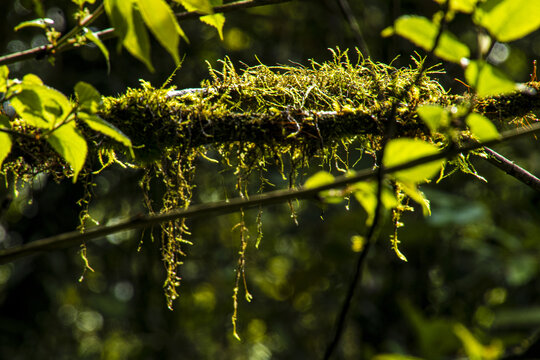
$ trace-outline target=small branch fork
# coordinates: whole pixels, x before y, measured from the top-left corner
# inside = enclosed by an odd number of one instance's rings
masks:
[[[0,65],[5,65],[33,58],[43,58],[52,53],[58,53],[72,49],[76,46],[71,38],[75,30],[79,30],[83,26],[87,26],[104,12],[101,4],[96,11],[90,16],[82,21],[85,23],[75,28],[62,38],[62,43],[60,47],[50,44],[32,48],[27,50],[6,55],[0,57]],[[243,0],[223,5],[214,7],[214,13],[225,13],[255,7],[267,5],[273,5],[293,1],[291,0]],[[195,19],[207,15],[196,11],[188,11],[175,14],[179,21],[190,19]],[[115,28],[109,28],[94,33],[100,40],[107,40],[116,37]]]
[[[4,250],[0,250],[0,264],[8,263],[20,258],[66,247],[78,245],[83,241],[91,240],[122,231],[137,228],[146,228],[161,223],[184,218],[191,218],[230,213],[249,208],[286,202],[293,199],[313,199],[321,191],[342,187],[361,181],[377,178],[379,172],[369,169],[357,172],[354,176],[345,176],[339,177],[332,183],[309,189],[299,188],[273,191],[263,194],[252,196],[248,199],[242,198],[236,198],[226,201],[206,204],[194,205],[186,209],[180,209],[161,214],[151,215],[140,214],[114,225],[106,226],[97,226],[89,229],[83,233],[76,231],[61,234]],[[448,158],[486,146],[491,146],[502,142],[511,140],[535,133],[540,133],[540,122],[527,128],[520,128],[504,132],[500,138],[481,143],[470,143],[458,148],[450,148],[435,154],[419,158],[406,163],[380,170],[381,176],[440,159]]]

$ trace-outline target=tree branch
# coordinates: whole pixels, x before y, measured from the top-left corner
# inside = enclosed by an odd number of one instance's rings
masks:
[[[488,162],[500,169],[509,175],[513,177],[537,191],[540,192],[540,179],[526,170],[506,158],[493,150],[485,146],[484,151],[489,155],[486,159]]]
[[[302,187],[291,189],[273,191],[263,194],[253,196],[248,199],[242,198],[235,198],[227,201],[205,204],[193,205],[186,209],[179,209],[158,215],[146,215],[140,214],[114,225],[104,226],[98,226],[89,229],[85,232],[74,231],[57,235],[8,249],[0,250],[0,264],[8,263],[22,257],[33,255],[47,251],[78,245],[83,241],[91,240],[122,231],[137,228],[146,228],[161,223],[184,218],[193,218],[207,216],[211,214],[218,215],[235,212],[243,209],[285,202],[294,199],[304,199],[315,198],[318,193],[322,191],[345,186],[358,182],[372,179],[377,177],[377,171],[366,169],[357,173],[353,176],[345,176],[337,177],[333,183],[307,189]],[[504,132],[500,138],[481,143],[470,143],[458,148],[450,148],[433,155],[426,156],[398,165],[381,169],[384,175],[440,159],[448,158],[480,148],[493,145],[535,133],[540,133],[540,122],[527,128],[520,128]]]
[[[18,52],[6,55],[0,57],[0,65],[5,65],[34,58],[38,59],[43,58],[55,51],[55,53],[63,52],[75,48],[75,43],[73,39],[69,40],[67,38],[60,48],[56,48],[53,44],[44,45]],[[270,5],[293,1],[291,0],[243,0],[240,1],[214,7],[214,13],[225,13],[243,9],[261,6]],[[203,16],[208,15],[194,11],[184,12],[175,14],[179,21],[190,19],[195,19]],[[115,30],[114,28],[109,28],[94,33],[97,37],[103,41],[116,37]]]
[[[243,0],[219,6],[213,7],[214,13],[225,13],[241,9],[245,9],[255,7],[269,5],[274,5],[280,3],[289,2],[293,0]],[[199,18],[199,17],[207,15],[207,14],[196,12],[183,12],[175,14],[178,20],[191,19]]]

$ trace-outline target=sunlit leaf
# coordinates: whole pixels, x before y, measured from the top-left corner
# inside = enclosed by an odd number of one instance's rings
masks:
[[[87,110],[91,113],[97,112],[102,102],[100,93],[91,85],[83,81],[79,81],[74,88],[80,109]]]
[[[402,138],[389,141],[386,147],[383,162],[386,168],[407,163],[413,160],[426,156],[435,154],[439,152],[438,147],[432,144],[419,139],[413,139]],[[409,169],[399,171],[392,174],[397,180],[408,183],[418,183],[423,182],[439,173],[444,160],[436,160],[426,164],[418,165]]]
[[[420,117],[426,124],[432,132],[436,132],[440,127],[448,126],[449,120],[449,116],[448,111],[439,105],[424,105],[419,107],[418,107],[417,111]]]
[[[364,209],[367,214],[366,224],[369,226],[372,224],[375,216],[376,207],[377,203],[376,187],[376,183],[372,182],[362,182],[354,185],[354,196]]]
[[[201,21],[217,29],[220,39],[223,40],[223,28],[225,21],[225,17],[224,15],[220,13],[215,13],[217,14],[208,15],[201,17],[200,20]],[[223,4],[223,0],[210,0],[211,5],[215,7]]]
[[[394,24],[393,32],[401,36],[406,38],[418,46],[427,51],[431,51],[435,42],[438,31],[438,25],[434,23],[427,18],[419,16],[404,15],[397,19]],[[470,51],[468,47],[457,39],[455,35],[445,30],[442,34],[437,47],[433,53],[442,59],[458,63],[461,59],[470,57]],[[392,31],[385,30],[384,35],[390,35]]]
[[[403,192],[414,201],[419,204],[422,208],[424,216],[430,216],[431,214],[430,204],[429,200],[425,197],[424,193],[419,190],[417,185],[409,183],[399,182],[399,185]]]
[[[11,150],[12,145],[12,141],[11,137],[8,133],[1,131],[1,129],[10,129],[9,119],[4,115],[0,115],[0,168],[2,164],[5,159],[9,154]]]
[[[7,83],[9,72],[7,65],[4,65],[0,66],[0,93],[5,93],[7,90]]]
[[[201,21],[217,29],[220,39],[223,40],[223,27],[225,22],[225,18],[223,14],[219,13],[216,14],[204,16],[200,18]]]
[[[478,1],[479,0],[448,0],[450,2],[449,6],[449,10],[454,11],[466,13],[470,13],[474,11],[475,6]],[[444,4],[447,0],[435,0],[434,1],[440,4]]]
[[[174,60],[177,65],[180,63],[180,59],[178,49],[180,39],[180,35],[187,40],[184,33],[180,27],[176,19],[172,10],[164,0],[136,0],[140,12],[145,23],[161,45],[167,50]]]
[[[115,32],[121,40],[119,44],[124,46],[133,56],[145,64],[151,72],[155,71],[152,65],[150,54],[151,53],[150,40],[143,20],[140,14],[135,7],[135,0],[104,0],[105,8],[111,22],[115,29]]]
[[[83,28],[84,33],[86,38],[87,39],[96,45],[100,50],[104,57],[106,61],[107,67],[107,72],[110,73],[110,67],[109,54],[108,50],[99,38],[99,37],[94,34],[91,30],[87,28]]]
[[[14,30],[17,31],[23,28],[30,27],[35,27],[43,29],[45,29],[54,25],[54,20],[53,20],[49,18],[39,18],[41,19],[36,19],[22,22],[16,26],[15,26]]]
[[[481,141],[486,141],[494,139],[499,138],[500,134],[494,124],[487,118],[480,114],[476,113],[470,113],[466,119],[466,123],[470,130],[473,135]]]
[[[306,188],[313,188],[331,183],[334,181],[334,176],[328,172],[324,171],[319,171],[313,175],[308,178],[304,184],[305,189]]]
[[[56,90],[43,85],[26,84],[23,78],[22,90],[11,99],[11,104],[16,111],[29,125],[40,128],[47,128],[52,129],[57,124],[65,120],[72,110],[72,106],[68,99],[63,94]]]
[[[465,76],[468,83],[475,88],[478,95],[482,97],[492,95],[496,95],[511,92],[516,90],[516,83],[510,79],[500,70],[484,61],[471,61],[465,71]]]
[[[377,203],[377,182],[361,182],[359,183],[355,183],[351,188],[356,199],[363,207],[367,214],[366,225],[370,226],[374,221]],[[382,204],[385,209],[390,209],[397,206],[397,201],[394,194],[385,187],[382,189],[381,198]]]
[[[86,141],[80,132],[76,127],[74,120],[61,126],[47,136],[47,141],[58,154],[60,154],[71,167],[74,174],[73,182],[76,182],[77,177],[85,162],[87,154],[87,145]]]
[[[117,128],[97,115],[93,114],[89,114],[85,112],[80,112],[76,115],[92,129],[108,136],[119,142],[125,146],[131,148],[132,146],[131,140]]]
[[[331,204],[337,204],[341,203],[344,199],[343,192],[338,189],[331,189],[320,192],[319,195],[322,199],[324,203]]]
[[[43,85],[43,82],[37,75],[30,73],[25,75],[24,76],[22,81],[23,85]]]
[[[489,360],[494,360],[499,359],[504,352],[503,343],[499,340],[493,340],[491,344],[486,346],[479,342],[475,337],[466,327],[461,324],[456,324],[454,327],[454,331],[456,335],[461,341],[466,354],[469,359],[476,359],[480,360],[484,359]]]
[[[94,4],[96,0],[72,0],[72,2],[76,4],[80,7],[81,7],[86,3],[90,4]]]
[[[105,11],[111,23],[115,30],[115,34],[122,42],[127,32],[128,28],[128,24],[132,22],[132,11],[134,0],[104,0],[103,4],[104,4]]]
[[[474,14],[474,22],[487,29],[491,35],[495,37],[498,41],[507,42],[519,39],[540,28],[540,0],[490,0],[480,3],[477,10]]]
[[[30,90],[23,90],[10,100],[10,104],[21,118],[29,125],[39,128],[50,128],[51,124],[46,119],[43,115],[43,110],[40,98],[37,92]]]
[[[213,4],[208,0],[173,0],[178,3],[179,3],[186,8],[187,11],[195,11],[200,12],[204,14],[212,14],[213,12]]]
[[[304,187],[307,188],[313,188],[324,185],[332,183],[335,179],[333,175],[325,171],[319,171],[306,180]],[[324,201],[326,203],[336,204],[343,201],[343,196],[341,191],[337,190],[330,189],[328,190],[322,191],[318,194]]]

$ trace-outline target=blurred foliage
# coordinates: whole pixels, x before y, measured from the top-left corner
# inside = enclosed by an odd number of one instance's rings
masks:
[[[267,207],[262,214],[264,236],[257,251],[254,246],[255,235],[246,252],[248,289],[254,297],[250,304],[241,301],[239,317],[240,342],[233,338],[230,321],[239,236],[230,229],[241,220],[238,214],[188,221],[194,234],[182,272],[181,294],[174,311],[168,311],[161,287],[164,271],[159,255],[159,244],[150,239],[151,230],[115,234],[88,245],[88,259],[95,272],[85,272],[83,282],[78,282],[84,268],[77,249],[54,252],[0,266],[0,357],[12,359],[43,358],[68,359],[217,359],[319,358],[332,332],[333,323],[344,296],[358,249],[358,236],[365,234],[366,214],[356,203],[331,205],[321,208],[309,202],[295,202],[298,227],[287,204]],[[528,336],[540,326],[538,303],[540,243],[540,195],[485,163],[474,163],[487,182],[461,173],[435,186],[422,187],[431,202],[432,217],[423,218],[421,209],[403,216],[408,226],[401,234],[401,250],[407,254],[408,264],[397,259],[385,240],[393,230],[387,227],[370,255],[362,285],[354,304],[337,359],[369,359],[378,354],[401,353],[410,357],[390,355],[378,359],[444,359],[467,355],[454,326],[461,323],[474,340],[486,347],[501,341],[505,350],[526,345]],[[216,30],[192,20],[181,24],[191,43],[181,42],[180,53],[186,57],[175,81],[179,88],[195,87],[207,74],[206,59],[212,64],[228,54],[233,62],[258,63],[254,54],[265,64],[329,60],[328,47],[353,48],[356,43],[334,0],[292,2],[226,14],[223,43]],[[46,83],[69,94],[79,80],[93,84],[102,94],[115,95],[144,78],[159,87],[175,68],[173,60],[157,44],[153,44],[154,74],[130,55],[116,56],[114,39],[107,44],[111,53],[111,74],[98,48],[91,46],[61,54],[53,66],[43,59],[10,65],[10,72],[19,77],[30,71],[39,75]],[[0,218],[0,246],[12,246],[77,228],[79,208],[76,203],[86,191],[80,184],[56,183],[41,175],[30,185],[26,185]],[[413,54],[413,45],[397,37],[381,38],[379,33],[402,14],[432,15],[438,6],[431,0],[350,1],[374,59],[388,63],[399,54]],[[28,28],[13,34],[13,26],[36,17],[32,7],[40,5],[45,15],[56,20],[62,33],[73,26],[76,6],[66,1],[5,0],[0,6],[0,53],[9,53],[42,44],[44,39]],[[137,170],[109,168],[96,178],[95,198],[89,212],[103,225],[143,211]],[[497,44],[490,56],[517,81],[528,81],[533,58],[540,56],[540,32],[536,32],[515,42]],[[230,173],[213,163],[197,160],[199,171],[195,177],[194,202],[212,201],[231,195]],[[540,173],[540,158],[537,139],[524,139],[495,149],[532,172]],[[474,29],[466,16],[458,14],[450,27],[472,50],[477,47]],[[440,80],[457,94],[467,90],[453,78],[464,79],[460,66],[448,65]],[[256,210],[245,212],[249,233],[257,235]],[[286,186],[277,168],[268,176],[271,183]],[[10,192],[0,183],[0,204],[6,204]],[[409,56],[401,56],[393,66],[409,65]],[[360,167],[373,166],[366,157],[359,162]],[[163,190],[156,186],[152,197],[159,198]],[[107,24],[98,22],[92,26],[102,28]]]

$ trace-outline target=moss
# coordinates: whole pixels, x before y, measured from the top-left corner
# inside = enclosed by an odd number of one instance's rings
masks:
[[[100,113],[102,117],[122,130],[134,144],[135,158],[117,143],[81,126],[90,147],[86,168],[79,177],[89,185],[93,171],[121,161],[128,161],[145,170],[141,183],[149,212],[162,212],[188,206],[191,201],[196,158],[210,150],[217,152],[223,165],[233,169],[237,180],[237,191],[242,196],[248,196],[247,187],[251,174],[256,173],[263,187],[265,169],[274,164],[294,187],[299,168],[308,166],[309,160],[315,158],[341,172],[349,169],[348,152],[352,144],[363,153],[373,153],[380,148],[388,123],[395,121],[394,136],[419,138],[442,146],[447,141],[445,134],[431,134],[416,112],[418,106],[424,104],[439,104],[445,106],[475,104],[477,111],[500,118],[522,116],[540,108],[540,96],[518,93],[477,100],[448,94],[431,75],[438,73],[436,68],[422,70],[422,60],[414,60],[414,66],[402,69],[360,58],[357,63],[351,62],[346,52],[334,51],[333,60],[322,64],[312,61],[309,66],[268,66],[261,64],[238,71],[229,59],[222,60],[220,71],[210,67],[210,78],[202,82],[200,89],[176,92],[174,88],[155,88],[143,81],[138,89],[129,89],[121,96],[104,98],[104,106]],[[2,166],[1,173],[30,178],[38,172],[51,173],[58,179],[72,176],[68,166],[47,144],[36,130],[25,127],[14,119],[12,127],[21,133],[14,149]],[[164,287],[169,306],[178,295],[177,290],[180,280],[178,273],[189,232],[183,220],[161,225],[161,239],[162,255],[167,274]],[[164,186],[166,192],[155,210],[149,194],[151,179],[158,179]],[[452,163],[460,170],[476,174],[467,157],[461,156]],[[242,254],[239,264],[243,264],[245,251],[245,235],[242,231]],[[530,83],[531,87],[540,91],[538,83]],[[88,215],[83,209],[83,220]]]
[[[539,94],[540,90],[540,82],[530,82],[525,85],[525,89],[519,92],[497,96],[479,99],[476,107],[477,111],[482,113],[492,119],[501,121],[510,118],[521,118],[533,112],[538,113],[540,109],[540,98]]]

